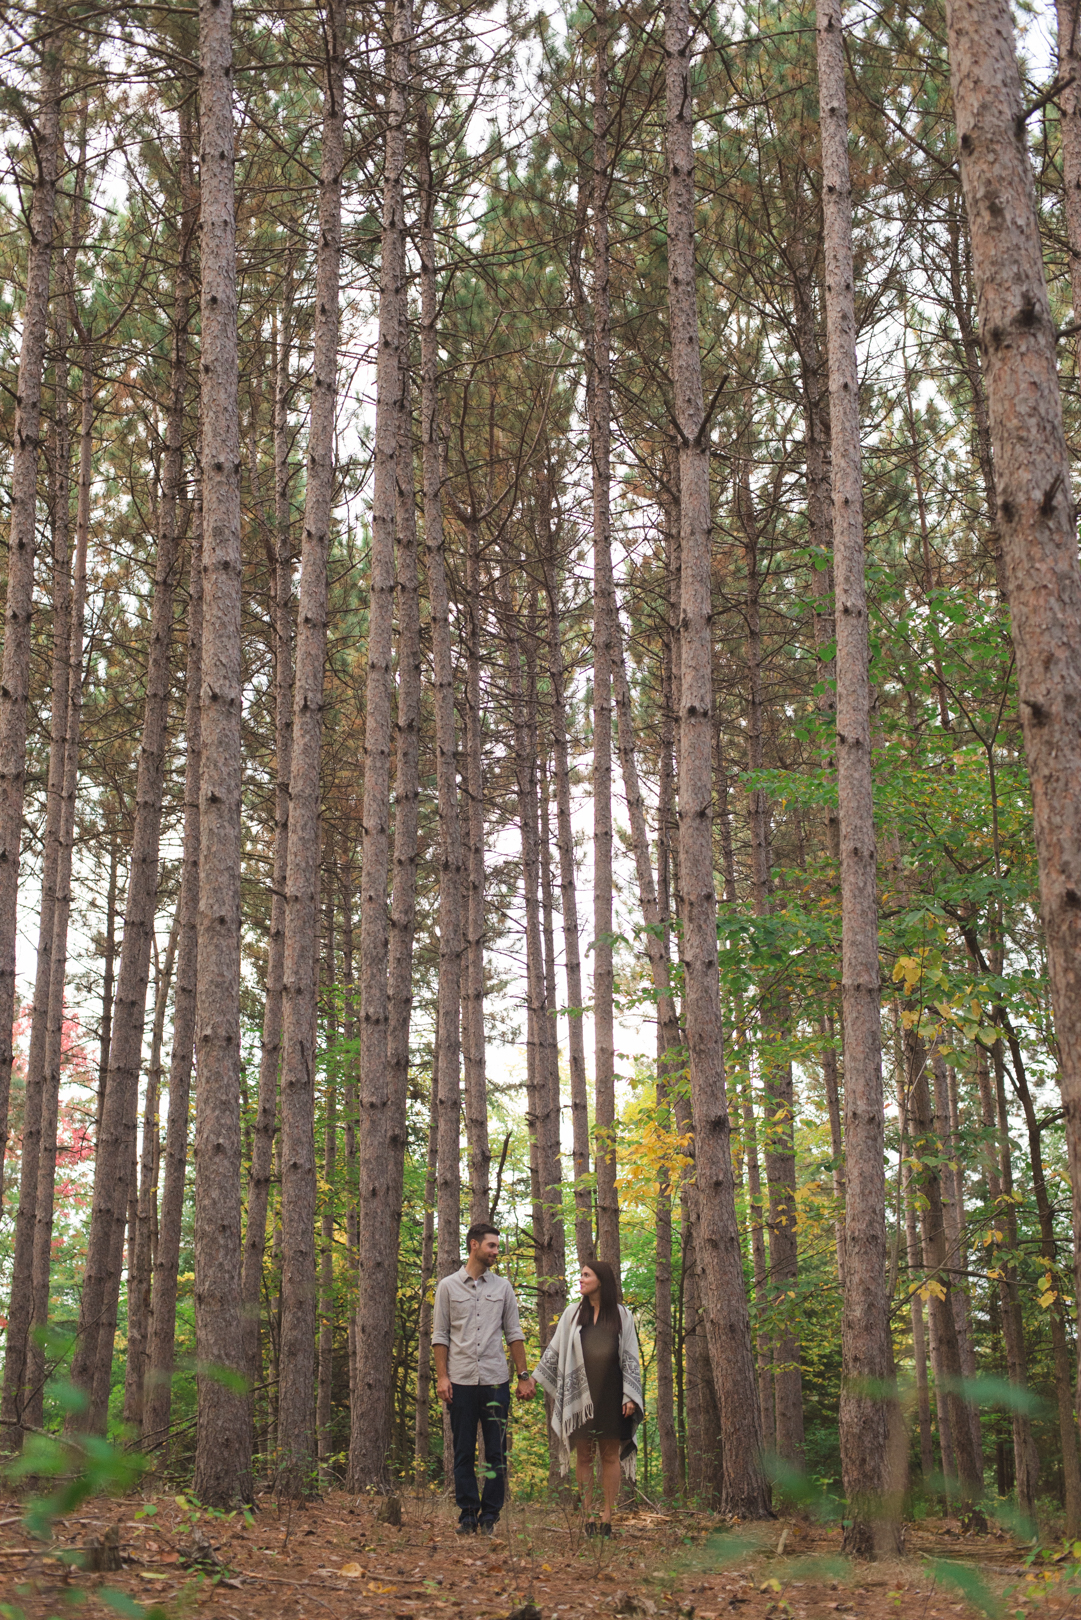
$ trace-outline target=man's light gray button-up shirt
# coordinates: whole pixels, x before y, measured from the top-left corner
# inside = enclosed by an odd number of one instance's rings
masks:
[[[489,1271],[474,1281],[464,1264],[458,1272],[450,1274],[439,1283],[435,1294],[432,1344],[448,1346],[448,1375],[452,1383],[467,1385],[499,1385],[509,1379],[509,1368],[502,1344],[504,1336],[508,1344],[524,1340],[516,1297],[508,1280]]]

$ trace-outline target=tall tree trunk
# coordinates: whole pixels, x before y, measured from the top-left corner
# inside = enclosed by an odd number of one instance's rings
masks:
[[[438,1046],[433,1055],[428,1129],[423,1232],[422,1236],[414,1447],[414,1471],[417,1488],[428,1485],[430,1462],[431,1342],[433,1327],[433,1301],[431,1297],[435,1252],[435,1211],[438,1141],[438,1088],[441,1057]]]
[[[197,927],[197,1084],[194,1284],[197,1354],[204,1371],[199,1376],[194,1491],[208,1506],[232,1506],[251,1497],[251,1425],[248,1399],[222,1379],[220,1368],[241,1376],[245,1373],[242,1301],[239,1082],[240,1056],[240,868],[242,717],[240,446],[239,442],[234,134],[232,103],[232,0],[200,8],[201,345],[200,350],[204,523],[204,630],[202,654],[199,905]]]
[[[445,562],[445,536],[442,491],[442,450],[439,423],[438,290],[436,272],[434,222],[436,200],[431,163],[431,127],[427,114],[422,112],[420,134],[421,213],[419,235],[421,294],[421,435],[425,552],[431,622],[437,791],[440,838],[439,917],[439,970],[436,1049],[438,1066],[454,1096],[460,1093],[462,988],[463,910],[466,899],[457,778],[457,750],[451,630]],[[470,1171],[470,1221],[488,1219],[488,1136],[482,1045],[479,1064],[471,1061],[466,1076],[466,1126]],[[427,1465],[427,1406],[421,1415],[421,1393],[418,1381],[416,1451],[418,1471]],[[434,1216],[426,1205],[425,1243],[434,1240]],[[433,1073],[433,1129],[437,1129],[437,1088]],[[429,1166],[434,1175],[435,1142],[430,1133]],[[429,1379],[431,1369],[422,1361],[417,1378]],[[422,1313],[427,1310],[430,1342],[430,1308],[422,1297]]]
[[[388,1064],[390,1092],[388,1134],[393,1253],[387,1257],[396,1281],[406,1147],[410,1032],[415,928],[419,809],[419,749],[421,678],[421,652],[412,411],[405,296],[401,300],[401,367],[396,488],[398,636],[398,679],[394,795],[395,807],[393,869],[388,972]],[[387,1443],[389,1447],[391,1416],[388,1390]]]
[[[43,29],[39,104],[32,150],[36,165],[29,223],[29,241],[11,460],[11,492],[2,670],[0,674],[0,1201],[2,1205],[13,1055],[18,882],[26,767],[26,744],[32,602],[37,536],[37,480],[42,382],[48,325],[49,294],[58,169],[61,149],[60,118],[63,32],[50,19]]]
[[[591,368],[589,392],[593,506],[593,834],[594,890],[593,990],[595,1045],[595,1159],[598,1255],[620,1272],[619,1208],[616,1187],[614,1006],[613,968],[612,779],[611,748],[613,635],[617,613],[612,575],[610,501],[611,386],[608,215],[609,156],[608,45],[609,22],[606,0],[594,4],[595,44],[592,162],[593,262],[593,327],[590,346]]]
[[[716,910],[712,849],[712,686],[709,440],[704,408],[695,287],[693,101],[690,78],[691,41],[687,0],[667,0],[665,11],[668,286],[674,405],[680,436],[681,670],[680,679],[679,840],[685,986],[684,1009],[689,1049],[695,1144],[695,1246],[706,1289],[704,1304],[711,1364],[720,1401],[724,1478],[722,1511],[748,1519],[769,1514],[769,1493],[761,1462],[761,1437],[735,1199],[726,1098],[717,963]]]
[[[889,1503],[889,1406],[878,1391],[894,1377],[886,1273],[885,1195],[875,836],[871,772],[869,646],[864,564],[862,481],[847,113],[840,0],[818,0],[817,33],[832,469],[834,560],[837,612],[837,741],[842,923],[842,1001],[845,1073],[846,1221],[840,1424],[842,1474],[852,1513],[844,1541],[852,1553],[895,1552],[900,1530]]]
[[[582,1014],[583,998],[571,800],[564,666],[558,604],[558,584],[551,530],[551,487],[546,477],[538,488],[541,564],[545,582],[548,674],[552,690],[551,722],[556,782],[557,828],[560,870],[560,890],[568,1000],[568,1044],[570,1076],[575,1213],[575,1241],[579,1267],[594,1255],[591,1191],[589,1187],[590,1157],[587,1085]]]
[[[337,1197],[335,1182],[338,1125],[336,1059],[332,1057],[338,1042],[336,985],[335,903],[337,888],[335,880],[335,841],[332,832],[328,844],[325,880],[325,957],[324,986],[327,992],[325,1012],[325,1048],[328,1054],[325,1083],[323,1162],[323,1205],[320,1215],[319,1290],[318,1317],[318,1372],[316,1402],[316,1430],[320,1485],[330,1484],[330,1459],[332,1451],[333,1360],[335,1299],[334,1276],[334,1246]]]
[[[203,511],[201,480],[194,490],[187,618],[184,821],[181,888],[177,911],[179,929],[169,1083],[169,1105],[165,1143],[160,1212],[160,1234],[154,1266],[142,1433],[144,1442],[159,1446],[169,1429],[182,1220],[187,1169],[191,1082],[196,1032],[200,840],[200,802],[203,614]]]
[[[151,1305],[151,1286],[156,1223],[159,1161],[161,1066],[165,1019],[175,962],[179,928],[178,919],[174,917],[164,959],[157,968],[150,1059],[147,1074],[134,1244],[129,1233],[129,1260],[127,1284],[127,1335],[123,1422],[141,1430]]]
[[[314,1237],[316,1206],[314,1112],[316,1001],[317,990],[320,775],[327,631],[328,560],[333,509],[337,363],[338,359],[342,173],[344,169],[346,0],[329,0],[324,19],[325,65],[312,390],[298,608],[285,918],[281,1087],[282,1221],[282,1319],[278,1406],[279,1488],[294,1498],[310,1494],[316,1450],[312,1399],[316,1318]]]
[[[474,523],[466,526],[467,643],[466,650],[465,791],[467,809],[465,889],[466,901],[462,1035],[467,1111],[474,1121],[470,1153],[471,1204],[478,1209],[490,1205],[490,1147],[488,1142],[484,1012],[485,852],[483,744],[484,730],[481,709],[481,633],[484,609],[481,592],[479,531]],[[438,1275],[458,1264],[458,1188],[460,1180],[459,1139],[460,1099],[452,1077],[443,1072],[439,1095],[441,1130],[439,1152]],[[485,1118],[483,1131],[479,1128],[482,1112]]]
[[[969,222],[999,503],[999,516],[1040,877],[1040,896],[1057,1037],[1073,1200],[1075,1296],[1081,1286],[1081,798],[1075,788],[1081,776],[1081,737],[1076,718],[1081,705],[1081,567],[1055,354],[1056,342],[1046,283],[1032,172],[1025,137],[1025,111],[1008,0],[947,0],[947,29],[962,182]]]
[[[359,1220],[360,1271],[356,1319],[357,1371],[352,1416],[349,1468],[350,1489],[361,1490],[384,1480],[388,1445],[397,1248],[391,1197],[390,1137],[392,1105],[388,1057],[388,934],[389,806],[393,679],[394,547],[401,376],[401,305],[404,268],[404,212],[403,181],[407,84],[413,28],[412,0],[395,0],[388,66],[374,484],[373,493],[364,780],[361,942],[361,1100]]]
[[[277,337],[273,423],[274,469],[274,611],[273,634],[275,693],[275,823],[270,922],[267,950],[267,970],[256,1115],[249,1176],[242,1281],[244,1312],[243,1330],[247,1375],[254,1385],[261,1380],[260,1322],[266,1230],[278,1113],[278,1095],[282,1037],[286,901],[293,725],[292,526],[291,519],[288,412],[290,398],[291,302],[287,297]]]
[[[67,744],[71,650],[70,457],[68,330],[65,315],[57,315],[57,358],[54,374],[54,423],[49,450],[52,547],[52,630],[50,741],[37,955],[31,1034],[24,1087],[19,1200],[16,1216],[3,1385],[0,1413],[9,1424],[22,1419],[29,1352],[28,1337],[33,1309],[32,1274],[38,1183],[41,1159],[47,1035]]]
[[[43,1428],[46,1352],[42,1337],[48,1327],[58,1112],[62,1061],[67,960],[83,682],[83,648],[90,509],[94,383],[91,357],[88,344],[82,353],[82,387],[75,559],[67,680],[68,708],[65,730],[65,752],[55,896],[42,1107],[42,1126],[37,1183],[33,1193],[35,1216],[31,1282],[33,1301],[28,1360],[26,1420],[31,1428]]]
[[[934,1464],[929,1395],[926,1327],[922,1295],[916,1284],[917,1275],[922,1270],[911,1167],[906,1167],[903,1184],[907,1263],[909,1272],[910,1304],[916,1383],[917,1414],[922,1478],[925,1489],[929,1489],[934,1471]]]
[[[1081,13],[1078,0],[1056,0],[1057,27],[1058,78],[1062,87],[1057,98],[1060,118],[1060,136],[1062,148],[1064,214],[1066,220],[1070,275],[1074,320],[1081,320]]]
[[[96,1152],[92,1213],[80,1307],[79,1332],[72,1360],[72,1381],[91,1395],[90,1426],[94,1433],[105,1430],[114,1345],[113,1341],[129,1203],[134,1201],[138,1099],[148,982],[159,876],[159,857],[167,736],[174,597],[179,568],[179,508],[186,366],[187,316],[190,292],[186,198],[182,207],[161,496],[141,747],[139,755],[130,869],[104,1100]]]

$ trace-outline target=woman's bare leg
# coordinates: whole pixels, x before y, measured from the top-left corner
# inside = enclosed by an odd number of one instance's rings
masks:
[[[587,1518],[591,1510],[594,1480],[593,1441],[588,1438],[581,1438],[576,1443],[576,1480],[582,1496],[583,1509]]]
[[[604,1497],[604,1509],[602,1522],[610,1523],[614,1506],[619,1494],[621,1477],[620,1468],[620,1440],[616,1439],[600,1439],[601,1472]]]

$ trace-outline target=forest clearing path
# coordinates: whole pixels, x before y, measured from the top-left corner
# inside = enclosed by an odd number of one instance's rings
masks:
[[[585,1539],[579,1517],[539,1503],[513,1504],[491,1540],[457,1538],[453,1507],[442,1497],[404,1497],[400,1529],[378,1521],[375,1504],[337,1491],[303,1510],[262,1497],[253,1521],[184,1510],[174,1496],[120,1498],[108,1506],[92,1501],[83,1515],[59,1522],[55,1550],[74,1549],[116,1525],[123,1567],[114,1574],[70,1573],[8,1517],[0,1527],[0,1600],[11,1619],[48,1620],[76,1604],[89,1620],[119,1612],[100,1592],[111,1590],[173,1616],[221,1616],[223,1620],[320,1620],[533,1620],[680,1620],[884,1620],[888,1616],[930,1620],[979,1612],[966,1601],[963,1588],[970,1571],[1005,1602],[1007,1614],[1031,1613],[1074,1620],[1076,1587],[1062,1563],[1025,1569],[1026,1549],[1002,1532],[962,1536],[954,1521],[934,1520],[908,1526],[905,1557],[885,1564],[854,1565],[840,1556],[840,1529],[803,1519],[779,1519],[763,1538],[760,1527],[722,1529],[711,1513],[640,1511],[618,1515],[612,1541]],[[935,1569],[935,1561],[967,1566],[958,1584]]]

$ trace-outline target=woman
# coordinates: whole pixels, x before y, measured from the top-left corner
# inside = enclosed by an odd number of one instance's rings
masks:
[[[595,1259],[582,1266],[580,1277],[581,1301],[567,1306],[533,1376],[552,1398],[551,1426],[562,1474],[568,1471],[571,1445],[576,1451],[576,1477],[583,1496],[587,1535],[610,1536],[612,1511],[620,1488],[620,1468],[630,1481],[635,1478],[636,1446],[633,1433],[645,1412],[637,1336],[631,1312],[618,1301],[618,1285],[612,1266]],[[590,1518],[593,1494],[595,1446],[600,1453],[604,1509],[599,1523]]]

